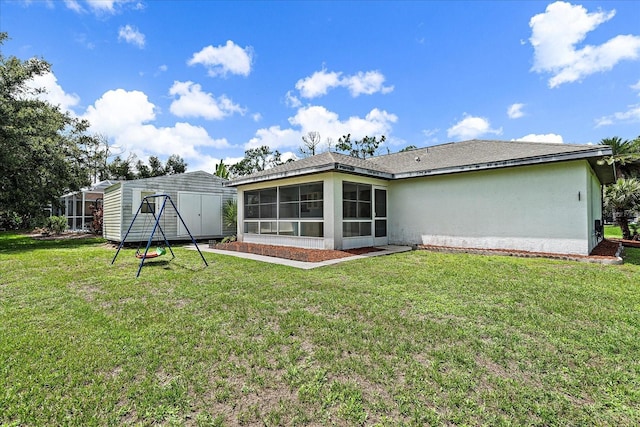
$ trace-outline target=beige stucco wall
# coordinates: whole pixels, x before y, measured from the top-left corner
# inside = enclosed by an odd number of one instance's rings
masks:
[[[577,161],[529,166],[391,181],[389,187],[389,218],[390,244],[426,244],[459,247],[515,249],[557,253],[588,254],[592,246],[589,237],[589,226],[600,213],[593,203],[599,203],[594,196],[597,181],[586,161]]]

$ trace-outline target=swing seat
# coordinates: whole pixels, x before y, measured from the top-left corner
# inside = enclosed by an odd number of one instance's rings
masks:
[[[144,252],[137,252],[135,256],[139,259],[148,259],[158,257],[166,254],[166,249],[163,247],[157,247],[155,251],[151,252],[148,252],[145,257]]]

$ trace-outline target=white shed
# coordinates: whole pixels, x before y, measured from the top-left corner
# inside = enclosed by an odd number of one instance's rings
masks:
[[[144,197],[155,194],[166,194],[170,196],[191,233],[195,239],[218,238],[235,233],[235,228],[224,227],[222,216],[222,209],[227,200],[236,200],[236,189],[222,186],[226,180],[202,171],[119,182],[104,190],[103,236],[108,240],[121,243]],[[159,222],[168,240],[188,240],[189,236],[170,203],[167,204]],[[148,239],[154,224],[153,215],[145,205],[139,214],[127,238],[127,242],[144,241]],[[161,199],[151,199],[160,203]],[[154,210],[158,211],[159,205]]]

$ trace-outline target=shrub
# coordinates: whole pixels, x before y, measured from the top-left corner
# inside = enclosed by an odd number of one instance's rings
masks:
[[[101,235],[103,231],[103,206],[98,207],[97,205],[92,205],[93,217],[91,225],[91,230],[94,234]]]
[[[15,212],[11,211],[0,211],[0,229],[7,229],[11,230],[18,229],[22,226],[23,222],[22,217]]]
[[[45,230],[50,233],[58,235],[65,231],[68,227],[68,222],[66,216],[52,216],[46,219]]]
[[[227,236],[222,239],[220,243],[224,244],[225,243],[235,242],[237,239],[235,235],[230,235],[232,236]]]
[[[223,220],[225,227],[236,229],[237,225],[237,212],[238,214],[237,201],[235,200],[227,200],[223,207]]]

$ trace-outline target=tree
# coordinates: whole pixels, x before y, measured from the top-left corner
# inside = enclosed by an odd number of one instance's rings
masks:
[[[136,178],[148,178],[152,176],[151,173],[151,169],[147,165],[142,162],[142,160],[138,160],[135,167],[137,172],[136,174]]]
[[[318,147],[321,142],[321,137],[319,132],[315,131],[311,131],[306,134],[302,136],[303,144],[299,149],[300,153],[303,158],[315,155],[317,152]]]
[[[277,150],[273,151],[267,146],[260,146],[262,147],[250,149],[245,151],[245,157],[239,162],[230,166],[229,171],[232,176],[242,176],[251,174],[257,172],[282,164],[281,153]]]
[[[631,233],[629,227],[629,212],[637,209],[640,202],[640,180],[633,178],[619,178],[615,183],[610,185],[605,188],[604,197],[604,203],[605,209],[609,209],[613,212],[614,220],[621,228],[623,239],[631,239]]]
[[[637,177],[640,173],[640,136],[633,140],[624,140],[616,135],[615,137],[602,139],[598,144],[609,146],[612,150],[612,156],[606,158],[602,161],[611,164],[615,164],[617,178]]]
[[[365,159],[365,158],[374,156],[377,149],[387,138],[383,135],[378,140],[376,136],[372,137],[366,136],[361,140],[351,141],[350,134],[347,134],[339,139],[335,149],[346,152],[351,156]]]
[[[416,150],[418,147],[414,145],[410,145],[400,150],[399,152],[406,152]]]
[[[237,226],[237,215],[238,211],[237,206],[237,200],[227,200],[223,206],[223,222],[225,227],[231,228],[235,230]]]
[[[170,175],[185,173],[186,172],[187,164],[180,156],[176,154],[172,154],[167,160],[164,170],[165,170],[165,174]]]
[[[228,167],[224,164],[222,160],[221,159],[219,164],[216,164],[216,169],[214,173],[214,175],[224,179],[229,179],[230,173]]]
[[[24,227],[43,214],[43,208],[51,204],[57,205],[62,194],[69,191],[75,191],[89,183],[91,173],[88,166],[89,161],[83,147],[87,142],[88,122],[74,118],[59,108],[37,98],[45,89],[31,89],[28,84],[34,77],[50,72],[50,64],[42,59],[34,58],[23,61],[13,56],[5,57],[0,50],[0,165],[0,215],[17,219]],[[8,38],[8,34],[0,31],[0,47]]]
[[[133,156],[129,156],[126,160],[121,158],[118,154],[114,159],[108,166],[109,179],[124,180],[131,180],[136,178],[136,176],[133,172],[131,162],[132,164]]]
[[[148,161],[150,169],[151,176],[154,177],[158,176],[162,176],[166,174],[166,172],[165,168],[160,160],[157,156],[150,156]]]

